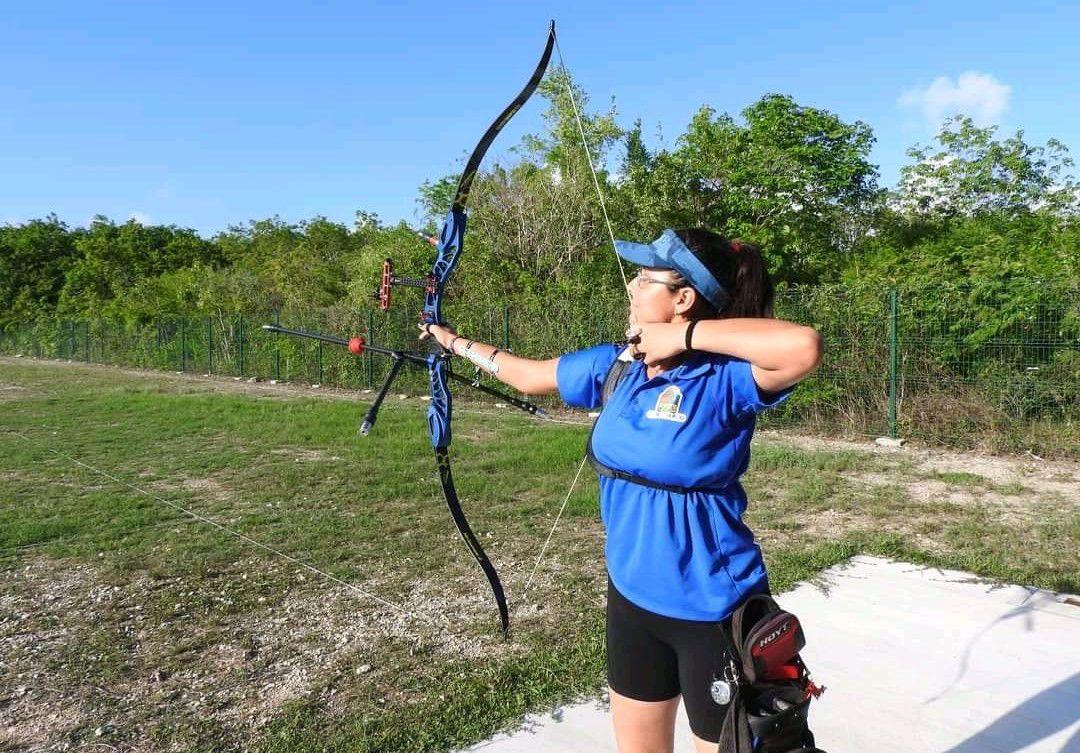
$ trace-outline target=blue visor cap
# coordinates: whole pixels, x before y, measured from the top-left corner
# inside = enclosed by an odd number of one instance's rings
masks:
[[[671,229],[666,229],[652,244],[643,244],[624,241],[615,241],[615,247],[618,255],[627,261],[640,266],[676,270],[719,311],[724,310],[729,298],[728,292],[705,266]]]

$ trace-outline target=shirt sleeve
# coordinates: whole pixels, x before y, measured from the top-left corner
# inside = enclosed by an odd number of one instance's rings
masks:
[[[726,365],[728,388],[727,393],[729,409],[736,416],[755,415],[769,408],[776,407],[785,401],[793,392],[795,385],[774,393],[763,393],[754,381],[750,362],[738,359],[730,359]]]
[[[559,358],[556,369],[556,379],[559,392],[567,406],[591,409],[600,405],[603,382],[611,366],[619,353],[619,347],[612,344],[603,344],[594,347],[565,354]]]

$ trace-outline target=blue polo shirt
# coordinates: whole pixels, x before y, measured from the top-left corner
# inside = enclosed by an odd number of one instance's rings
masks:
[[[649,380],[643,361],[633,361],[596,422],[592,443],[595,456],[603,465],[665,484],[706,489],[687,493],[671,492],[600,476],[600,509],[606,532],[605,554],[608,572],[617,590],[640,607],[665,616],[690,620],[715,621],[726,618],[744,597],[769,586],[762,556],[751,532],[741,519],[748,502],[739,478],[747,468],[757,413],[786,399],[791,389],[766,397],[757,388],[748,362],[727,356],[695,352],[677,367]],[[563,355],[557,363],[557,385],[563,400],[572,407],[598,408],[604,377],[623,348],[607,344]]]

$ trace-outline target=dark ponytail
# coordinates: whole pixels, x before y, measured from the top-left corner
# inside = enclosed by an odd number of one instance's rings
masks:
[[[695,254],[730,294],[728,302],[720,312],[700,294],[694,306],[688,313],[690,319],[737,318],[771,318],[773,314],[773,301],[774,289],[759,246],[737,240],[728,240],[718,233],[700,229],[679,229],[674,232]]]

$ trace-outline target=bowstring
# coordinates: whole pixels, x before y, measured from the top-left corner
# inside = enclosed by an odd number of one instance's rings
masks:
[[[598,198],[611,246],[616,258],[626,293],[629,301],[631,297],[629,290],[629,284],[621,258],[617,253],[615,237],[605,201],[586,136],[581,115],[570,83],[566,75],[567,67],[561,50],[561,46],[556,35],[555,42],[560,68],[563,74],[566,90],[578,128],[584,153]]]
[[[557,34],[555,46],[567,93],[581,139],[582,146],[597,195],[611,246],[616,259],[628,301],[632,301],[628,280],[622,260],[618,253],[613,228],[586,135],[581,114],[574,95],[573,88],[566,74],[567,68]],[[526,599],[535,576],[547,551],[566,508],[579,480],[587,460],[587,456],[583,456],[543,546],[523,589],[522,602]]]

